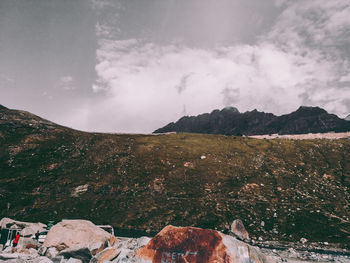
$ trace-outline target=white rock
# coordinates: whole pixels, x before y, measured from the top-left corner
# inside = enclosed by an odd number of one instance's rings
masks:
[[[133,250],[127,249],[121,249],[120,253],[119,254],[116,259],[115,258],[112,262],[114,263],[129,262],[130,259],[134,257],[135,257],[135,252]]]
[[[66,263],[81,263],[83,262],[79,259],[73,258],[69,258]]]
[[[38,251],[37,250],[33,248],[29,248],[28,251],[29,251],[31,255],[35,255],[39,256]]]
[[[49,247],[46,252],[45,255],[46,257],[51,258],[55,257],[59,252],[55,247]]]
[[[6,253],[1,253],[1,257],[5,260],[14,259],[19,258],[19,254],[17,253],[12,253],[4,252]]]
[[[138,238],[137,241],[137,247],[139,248],[145,246],[151,239],[151,238],[143,236],[143,237]]]
[[[304,244],[308,241],[306,238],[301,238],[300,241],[303,245]]]
[[[53,261],[48,258],[44,256],[41,256],[31,261],[33,263],[53,263]]]
[[[113,236],[111,234],[98,227],[91,222],[86,220],[65,220],[52,227],[48,233],[44,243],[43,244],[44,247],[55,247],[64,244],[68,248],[74,249],[85,248],[89,248],[90,250],[96,246],[96,243],[104,243],[109,240]]]
[[[299,257],[299,255],[295,249],[291,248],[289,248],[288,251],[290,253],[290,257],[297,258]]]
[[[83,185],[82,185],[75,187],[77,188],[74,188],[71,194],[72,197],[77,197],[82,194],[88,191],[89,185],[87,184]]]
[[[6,247],[5,250],[4,248],[2,252],[5,253],[11,253],[12,251],[12,247]]]

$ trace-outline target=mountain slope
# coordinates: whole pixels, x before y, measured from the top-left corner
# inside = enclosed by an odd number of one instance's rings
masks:
[[[154,133],[179,132],[186,132],[210,134],[242,135],[281,134],[294,134],[317,133],[321,133],[333,131],[338,132],[350,131],[350,123],[340,118],[333,114],[329,114],[323,109],[316,107],[300,107],[297,111],[281,116],[276,116],[270,113],[259,112],[256,110],[249,112],[241,113],[235,108],[225,108],[221,111],[215,110],[209,114],[202,114],[195,117],[183,117],[175,123],[171,123],[162,128],[156,130]]]
[[[8,216],[20,220],[36,221],[59,220],[63,218],[87,218],[98,224],[110,224],[117,228],[158,231],[168,224],[209,228],[227,229],[232,220],[238,218],[242,219],[251,235],[256,238],[260,236],[265,240],[275,239],[297,241],[302,237],[312,241],[340,242],[345,245],[349,244],[350,234],[350,162],[350,139],[328,140],[261,140],[249,138],[217,135],[183,134],[159,135],[123,135],[80,132],[54,124],[29,113],[0,108],[0,217]]]

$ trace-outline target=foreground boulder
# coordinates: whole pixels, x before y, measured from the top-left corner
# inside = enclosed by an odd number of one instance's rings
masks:
[[[101,246],[106,247],[111,240],[115,241],[114,236],[95,225],[91,222],[86,220],[65,220],[52,227],[48,233],[46,238],[43,244],[43,247],[54,247],[61,251],[67,249],[73,250],[71,249],[77,250],[83,248],[88,248],[90,251],[96,249],[97,246]]]
[[[232,237],[213,230],[203,229],[191,227],[181,227],[167,226],[152,239],[147,245],[140,249],[137,255],[140,258],[146,260],[150,260],[154,263],[169,262],[201,262],[244,263],[248,262],[255,263],[263,263],[272,262],[272,260],[261,253],[259,249],[251,246]]]

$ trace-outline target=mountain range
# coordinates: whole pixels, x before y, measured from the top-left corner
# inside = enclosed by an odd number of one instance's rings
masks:
[[[337,132],[343,132],[350,131],[350,122],[340,118],[333,114],[329,114],[325,110],[318,107],[309,107],[301,106],[299,109],[289,114],[278,116],[271,113],[260,112],[256,110],[240,113],[235,107],[228,107],[221,110],[215,110],[210,113],[207,113],[196,116],[187,116],[183,117],[174,123],[170,123],[165,126],[154,131],[154,133],[179,132],[184,132],[208,134],[241,135],[288,134],[301,134],[314,133]]]

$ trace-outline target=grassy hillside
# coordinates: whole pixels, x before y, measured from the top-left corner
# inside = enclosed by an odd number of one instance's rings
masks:
[[[251,236],[268,240],[276,239],[294,241],[304,237],[312,241],[350,243],[350,139],[328,140],[263,140],[241,137],[214,135],[182,134],[160,135],[129,135],[86,133],[59,126],[27,113],[0,108],[0,217],[8,216],[20,220],[46,221],[67,218],[86,218],[98,223],[107,223],[119,228],[159,230],[168,224],[194,226],[223,230],[228,228],[232,219],[241,218]]]

